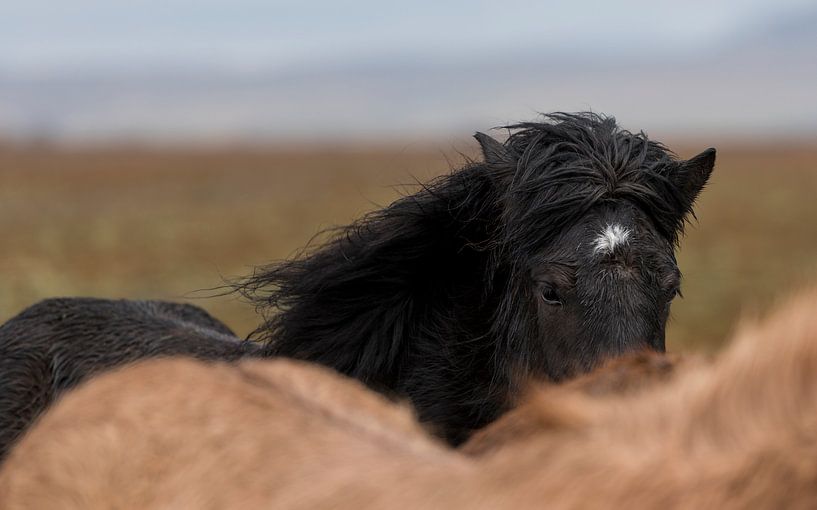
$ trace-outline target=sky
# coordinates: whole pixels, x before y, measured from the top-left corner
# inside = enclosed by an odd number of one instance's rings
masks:
[[[630,52],[687,51],[710,45],[763,22],[769,16],[795,12],[814,3],[802,0],[651,1],[543,2],[513,0],[493,1],[404,2],[400,4],[380,1],[190,1],[166,0],[99,1],[77,0],[69,2],[33,0],[18,2],[0,2],[0,64],[6,72],[47,71],[54,69],[134,65],[172,64],[277,67],[311,60],[354,59],[387,55],[464,54],[535,47],[548,51]]]
[[[817,12],[813,1],[787,0],[537,2],[517,0],[494,1],[402,2],[364,1],[348,2],[168,0],[0,2],[0,136],[53,136],[71,139],[133,138],[294,138],[344,133],[358,137],[434,134],[465,129],[475,123],[511,120],[541,111],[612,106],[636,122],[658,122],[660,129],[670,129],[676,116],[680,132],[699,125],[737,133],[760,131],[764,117],[776,117],[775,125],[807,131],[817,124],[808,105],[798,110],[796,102],[809,102],[809,88],[817,85]],[[656,86],[680,107],[638,106],[638,95],[657,103]],[[712,81],[714,99],[686,72]],[[696,97],[704,99],[701,113],[694,112]],[[744,105],[730,98],[736,88]]]

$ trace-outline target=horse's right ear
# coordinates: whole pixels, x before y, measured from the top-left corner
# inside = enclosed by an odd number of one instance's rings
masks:
[[[485,163],[490,164],[497,164],[507,161],[508,152],[504,145],[495,139],[481,132],[476,132],[474,137],[480,145]]]

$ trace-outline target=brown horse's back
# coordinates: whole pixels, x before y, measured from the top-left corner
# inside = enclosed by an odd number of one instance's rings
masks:
[[[155,361],[104,375],[66,396],[23,438],[0,471],[0,507],[11,510],[26,508],[435,508],[814,508],[817,490],[817,292],[787,306],[763,325],[744,328],[734,345],[713,364],[682,365],[668,381],[632,391],[613,383],[605,396],[597,392],[601,379],[583,387],[548,388],[534,393],[509,416],[524,426],[525,436],[513,441],[497,441],[492,449],[474,457],[446,447],[427,436],[406,409],[381,398],[352,381],[320,368],[284,360],[243,362],[234,366],[182,360]]]

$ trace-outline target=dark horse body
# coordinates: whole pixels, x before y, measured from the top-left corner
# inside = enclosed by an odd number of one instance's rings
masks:
[[[386,393],[409,398],[422,420],[455,445],[509,408],[520,385],[533,377],[558,381],[591,368],[610,356],[643,349],[662,351],[669,306],[678,291],[680,275],[673,253],[693,204],[712,171],[715,154],[712,148],[687,161],[680,160],[660,144],[619,128],[613,119],[591,114],[557,114],[540,123],[519,124],[504,144],[478,133],[485,161],[473,162],[341,230],[325,244],[301,257],[261,268],[235,288],[255,304],[266,320],[252,336],[263,343],[262,355],[294,357],[327,365]],[[178,354],[202,355],[196,343],[218,332],[218,347],[202,356],[231,358],[259,352],[229,336],[227,329],[210,324],[202,338],[200,329],[153,332],[149,316],[127,345],[117,323],[100,316],[97,326],[102,343],[88,343],[90,364],[77,373],[153,355]],[[6,361],[9,343],[37,352],[51,352],[56,337],[75,339],[89,331],[77,320],[44,335],[26,337],[24,328],[0,329],[0,378],[28,371]],[[59,353],[64,358],[85,356],[72,345]],[[48,320],[29,309],[31,328]],[[53,394],[32,404],[36,415]]]
[[[199,308],[189,305],[157,301],[108,300],[84,298],[59,298],[45,300],[27,309],[0,327],[0,459],[5,453],[7,448],[60,393],[71,388],[91,375],[107,368],[150,357],[160,356],[187,355],[206,360],[234,360],[258,351],[256,344],[240,340],[224,325]]]

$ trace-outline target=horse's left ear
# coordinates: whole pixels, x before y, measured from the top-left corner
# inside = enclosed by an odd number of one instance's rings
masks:
[[[685,162],[681,163],[679,171],[673,177],[676,185],[680,191],[684,202],[683,204],[685,213],[691,211],[694,202],[706,184],[712,172],[716,157],[716,149],[709,148]]]
[[[497,164],[507,160],[507,150],[503,144],[486,134],[477,131],[473,137],[479,142],[485,163],[490,164]]]

